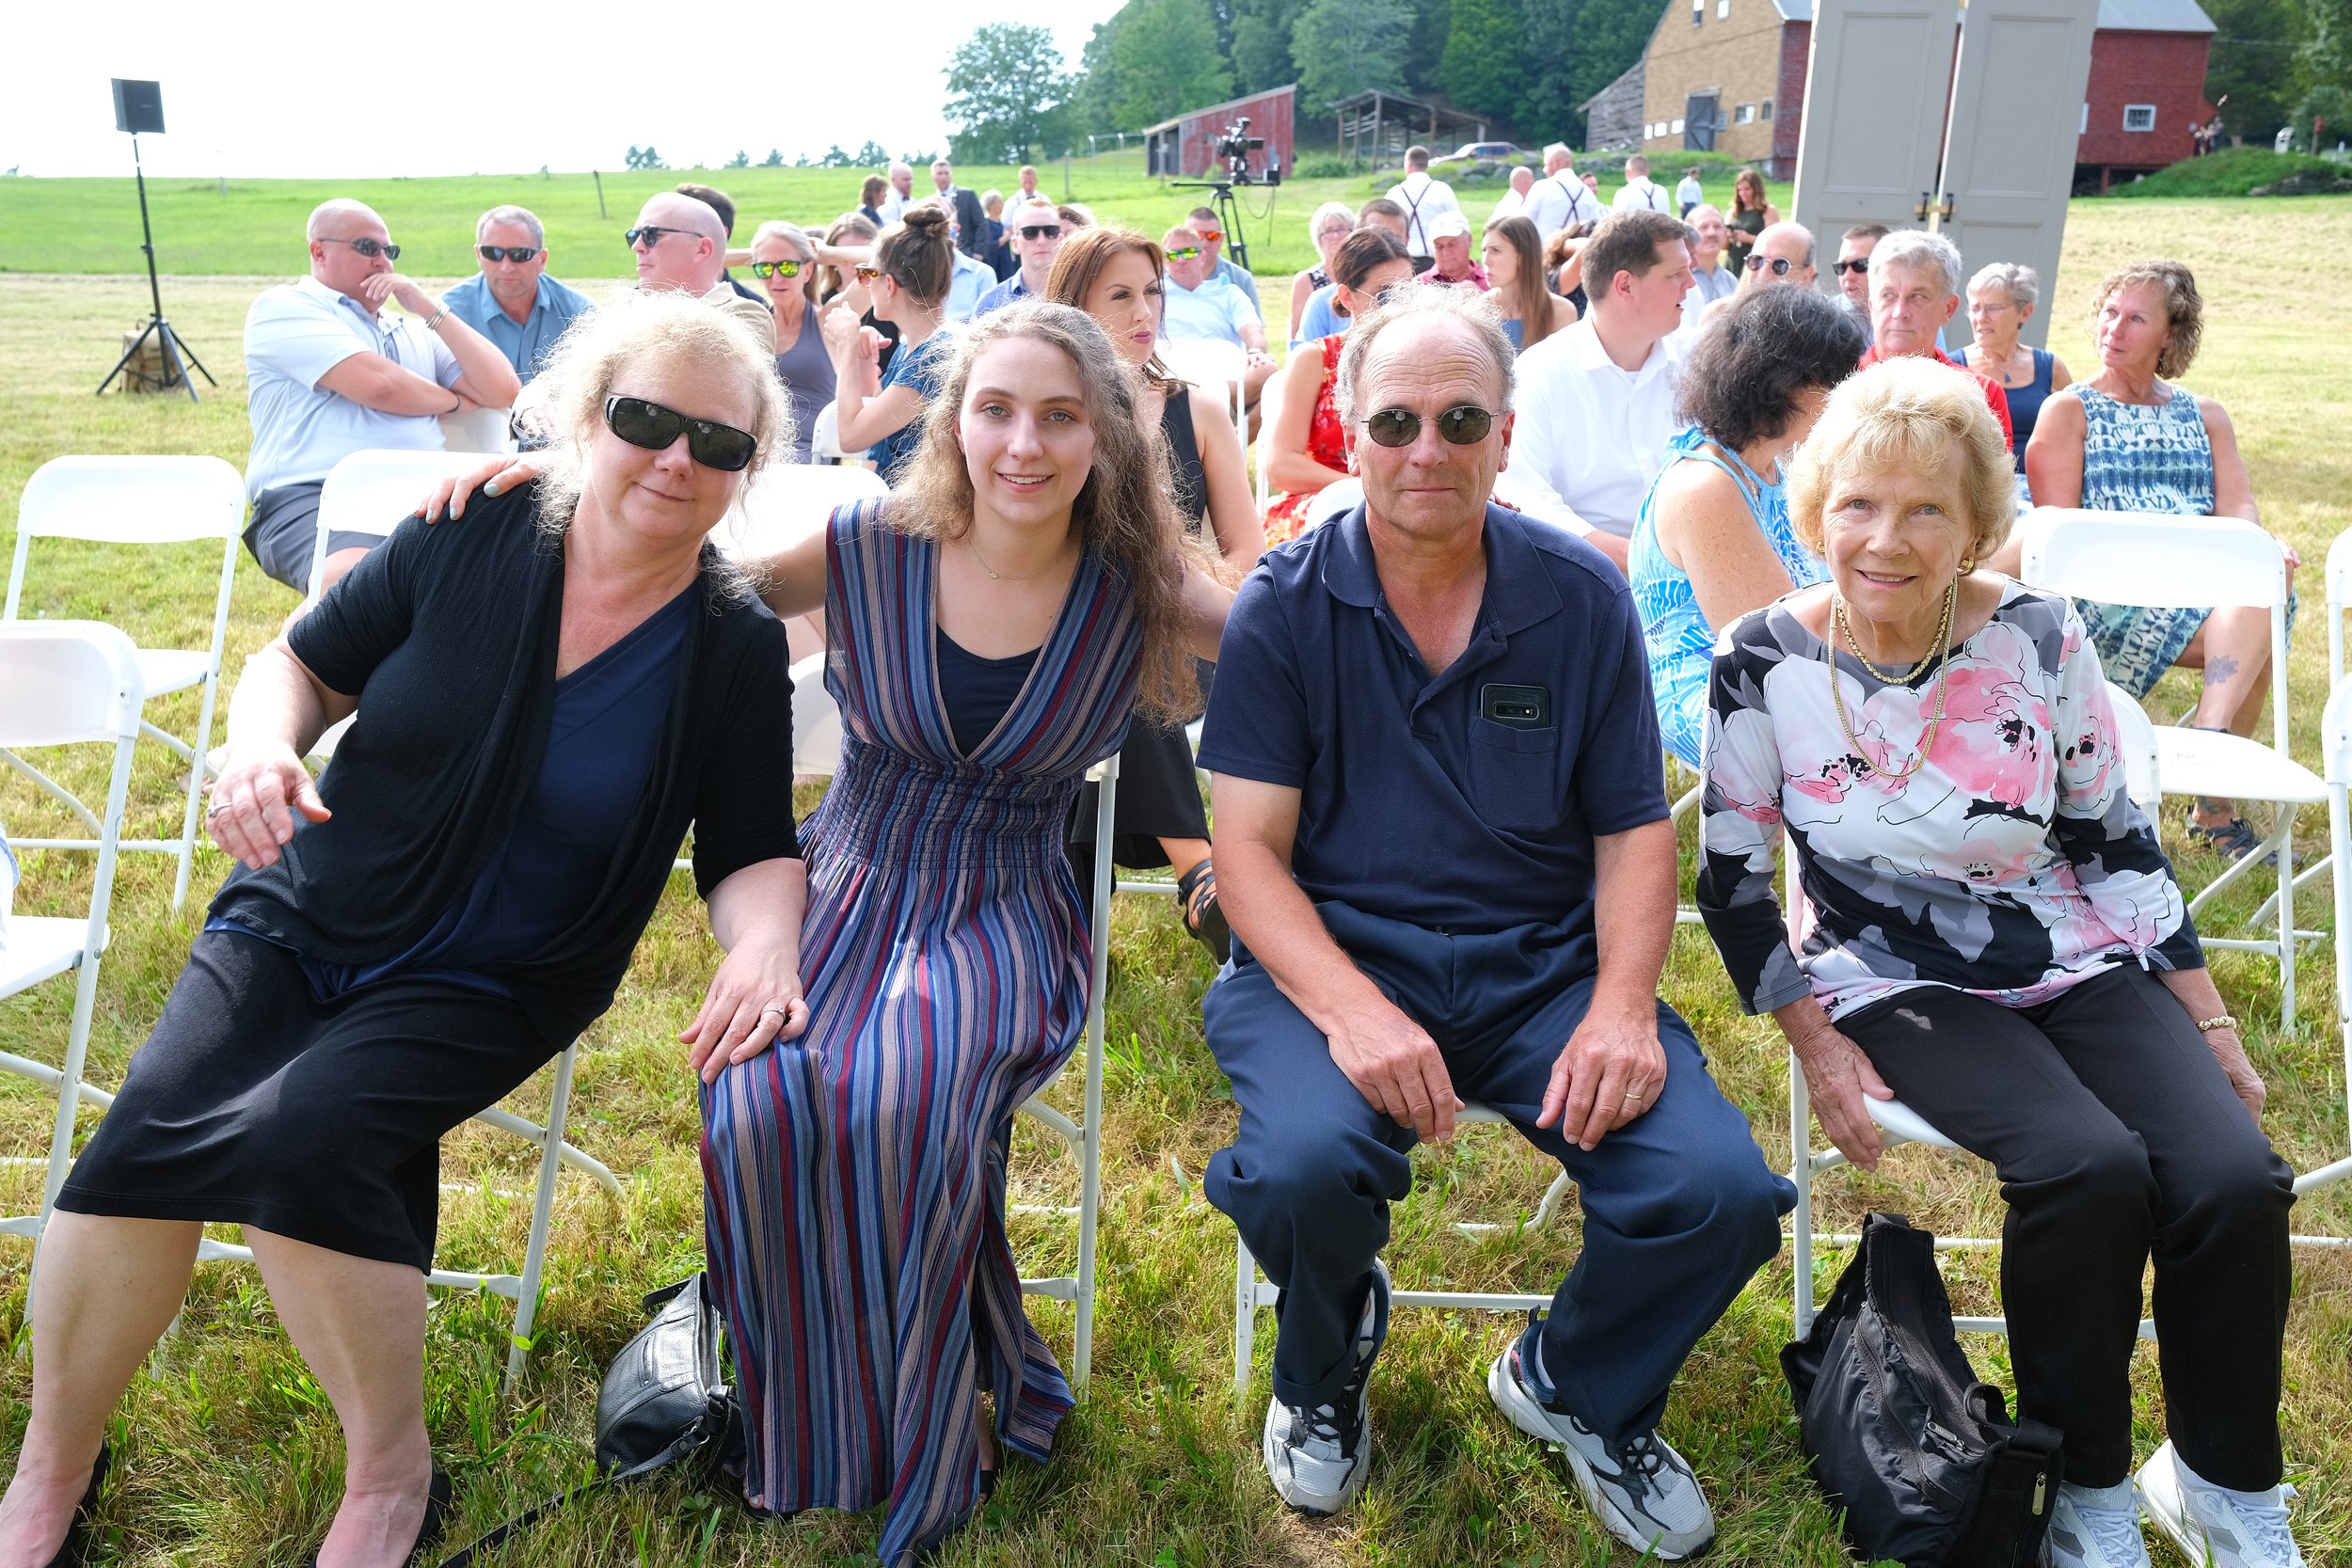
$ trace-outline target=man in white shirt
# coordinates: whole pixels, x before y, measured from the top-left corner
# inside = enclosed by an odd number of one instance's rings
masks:
[[[1168,230],[1163,241],[1167,261],[1162,333],[1168,341],[1212,340],[1232,343],[1246,350],[1244,378],[1247,404],[1254,407],[1260,389],[1277,367],[1267,353],[1263,323],[1242,291],[1210,275],[1206,252],[1195,231],[1184,225]]]
[[[1665,191],[1649,178],[1649,166],[1645,157],[1636,154],[1628,159],[1625,167],[1628,183],[1615,193],[1613,202],[1613,210],[1641,209],[1662,213],[1672,212],[1672,205]]]
[[[1489,222],[1504,217],[1522,214],[1535,177],[1533,167],[1523,165],[1513,167],[1509,176],[1508,188],[1498,199],[1489,218]]]
[[[1416,272],[1427,270],[1434,263],[1435,254],[1427,224],[1445,213],[1461,211],[1454,194],[1448,183],[1433,179],[1428,172],[1430,154],[1426,147],[1416,145],[1406,150],[1404,177],[1386,195],[1406,212],[1405,242]]]
[[[310,276],[265,291],[249,309],[245,333],[249,417],[254,436],[246,476],[254,509],[244,542],[266,574],[302,594],[308,590],[322,483],[336,462],[355,451],[375,449],[438,451],[445,445],[437,418],[470,406],[509,407],[519,391],[519,379],[503,353],[393,266],[399,253],[379,215],[357,200],[330,200],[313,211],[307,225]],[[381,539],[373,533],[331,534],[323,584],[330,586]],[[387,301],[396,301],[406,315],[382,316]]]
[[[1554,143],[1545,150],[1545,176],[1532,184],[1524,212],[1544,240],[1581,222],[1598,222],[1603,214],[1597,199],[1575,171],[1570,151],[1564,144]]]
[[[1676,199],[1677,210],[1686,221],[1692,221],[1692,212],[1705,201],[1703,188],[1697,177],[1695,167],[1687,168],[1676,190]]]
[[[1670,339],[1681,323],[1681,301],[1692,282],[1685,226],[1671,214],[1636,210],[1610,214],[1581,252],[1590,312],[1571,327],[1549,336],[1520,357],[1512,459],[1497,492],[1522,511],[1582,535],[1623,569],[1638,511],[1677,427],[1673,400],[1680,357]]]
[[[885,228],[899,221],[912,199],[913,166],[903,162],[893,162],[888,168],[889,186],[879,210],[882,224]]]

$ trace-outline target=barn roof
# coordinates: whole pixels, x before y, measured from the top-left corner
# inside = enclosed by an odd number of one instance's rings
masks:
[[[1139,134],[1147,135],[1179,126],[1188,120],[1223,114],[1263,100],[1294,92],[1296,87],[1295,83],[1265,89],[1205,107],[1193,109],[1146,128]]]
[[[2214,33],[2218,30],[2196,0],[2099,0],[2097,27],[2102,30],[2195,33]],[[1813,0],[1773,0],[1783,22],[1810,22],[1813,18]]]

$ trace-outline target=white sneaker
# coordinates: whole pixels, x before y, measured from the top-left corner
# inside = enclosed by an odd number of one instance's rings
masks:
[[[1678,1560],[1702,1553],[1715,1539],[1716,1524],[1692,1470],[1654,1431],[1612,1445],[1562,1405],[1532,1362],[1540,1319],[1531,1312],[1529,1329],[1491,1366],[1486,1386],[1495,1404],[1520,1431],[1544,1441],[1561,1444],[1584,1501],[1614,1537],[1635,1550],[1662,1560]]]
[[[2084,1499],[2098,1495],[2081,1487],[2060,1484],[2045,1541],[2045,1562],[2052,1568],[2150,1568],[2150,1560],[2139,1524],[2139,1511],[2126,1492],[2122,1508],[2091,1506]]]
[[[2262,1492],[2237,1492],[2206,1483],[2179,1460],[2172,1444],[2168,1440],[2134,1477],[2140,1508],[2160,1531],[2199,1568],[2307,1568],[2289,1528],[2287,1505],[2295,1490],[2283,1485]]]
[[[1270,1401],[1262,1440],[1263,1461],[1272,1484],[1285,1504],[1313,1518],[1332,1515],[1348,1506],[1361,1490],[1369,1460],[1368,1386],[1370,1370],[1385,1340],[1390,1316],[1391,1279],[1385,1265],[1375,1259],[1373,1281],[1359,1325],[1355,1370],[1333,1402],[1311,1407],[1287,1405],[1278,1398]]]

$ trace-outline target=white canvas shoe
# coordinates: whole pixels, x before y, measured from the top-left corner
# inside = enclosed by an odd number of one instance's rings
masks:
[[[2151,1561],[2140,1528],[2139,1511],[2129,1492],[2124,1493],[2121,1508],[2097,1507],[2087,1500],[2099,1495],[2075,1486],[2060,1484],[2044,1544],[2047,1568],[2150,1568]]]

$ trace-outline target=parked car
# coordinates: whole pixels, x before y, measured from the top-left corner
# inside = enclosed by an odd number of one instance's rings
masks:
[[[1458,150],[1432,158],[1432,168],[1443,166],[1470,166],[1481,172],[1488,172],[1499,164],[1518,161],[1534,162],[1534,155],[1507,141],[1486,141],[1464,144]]]

